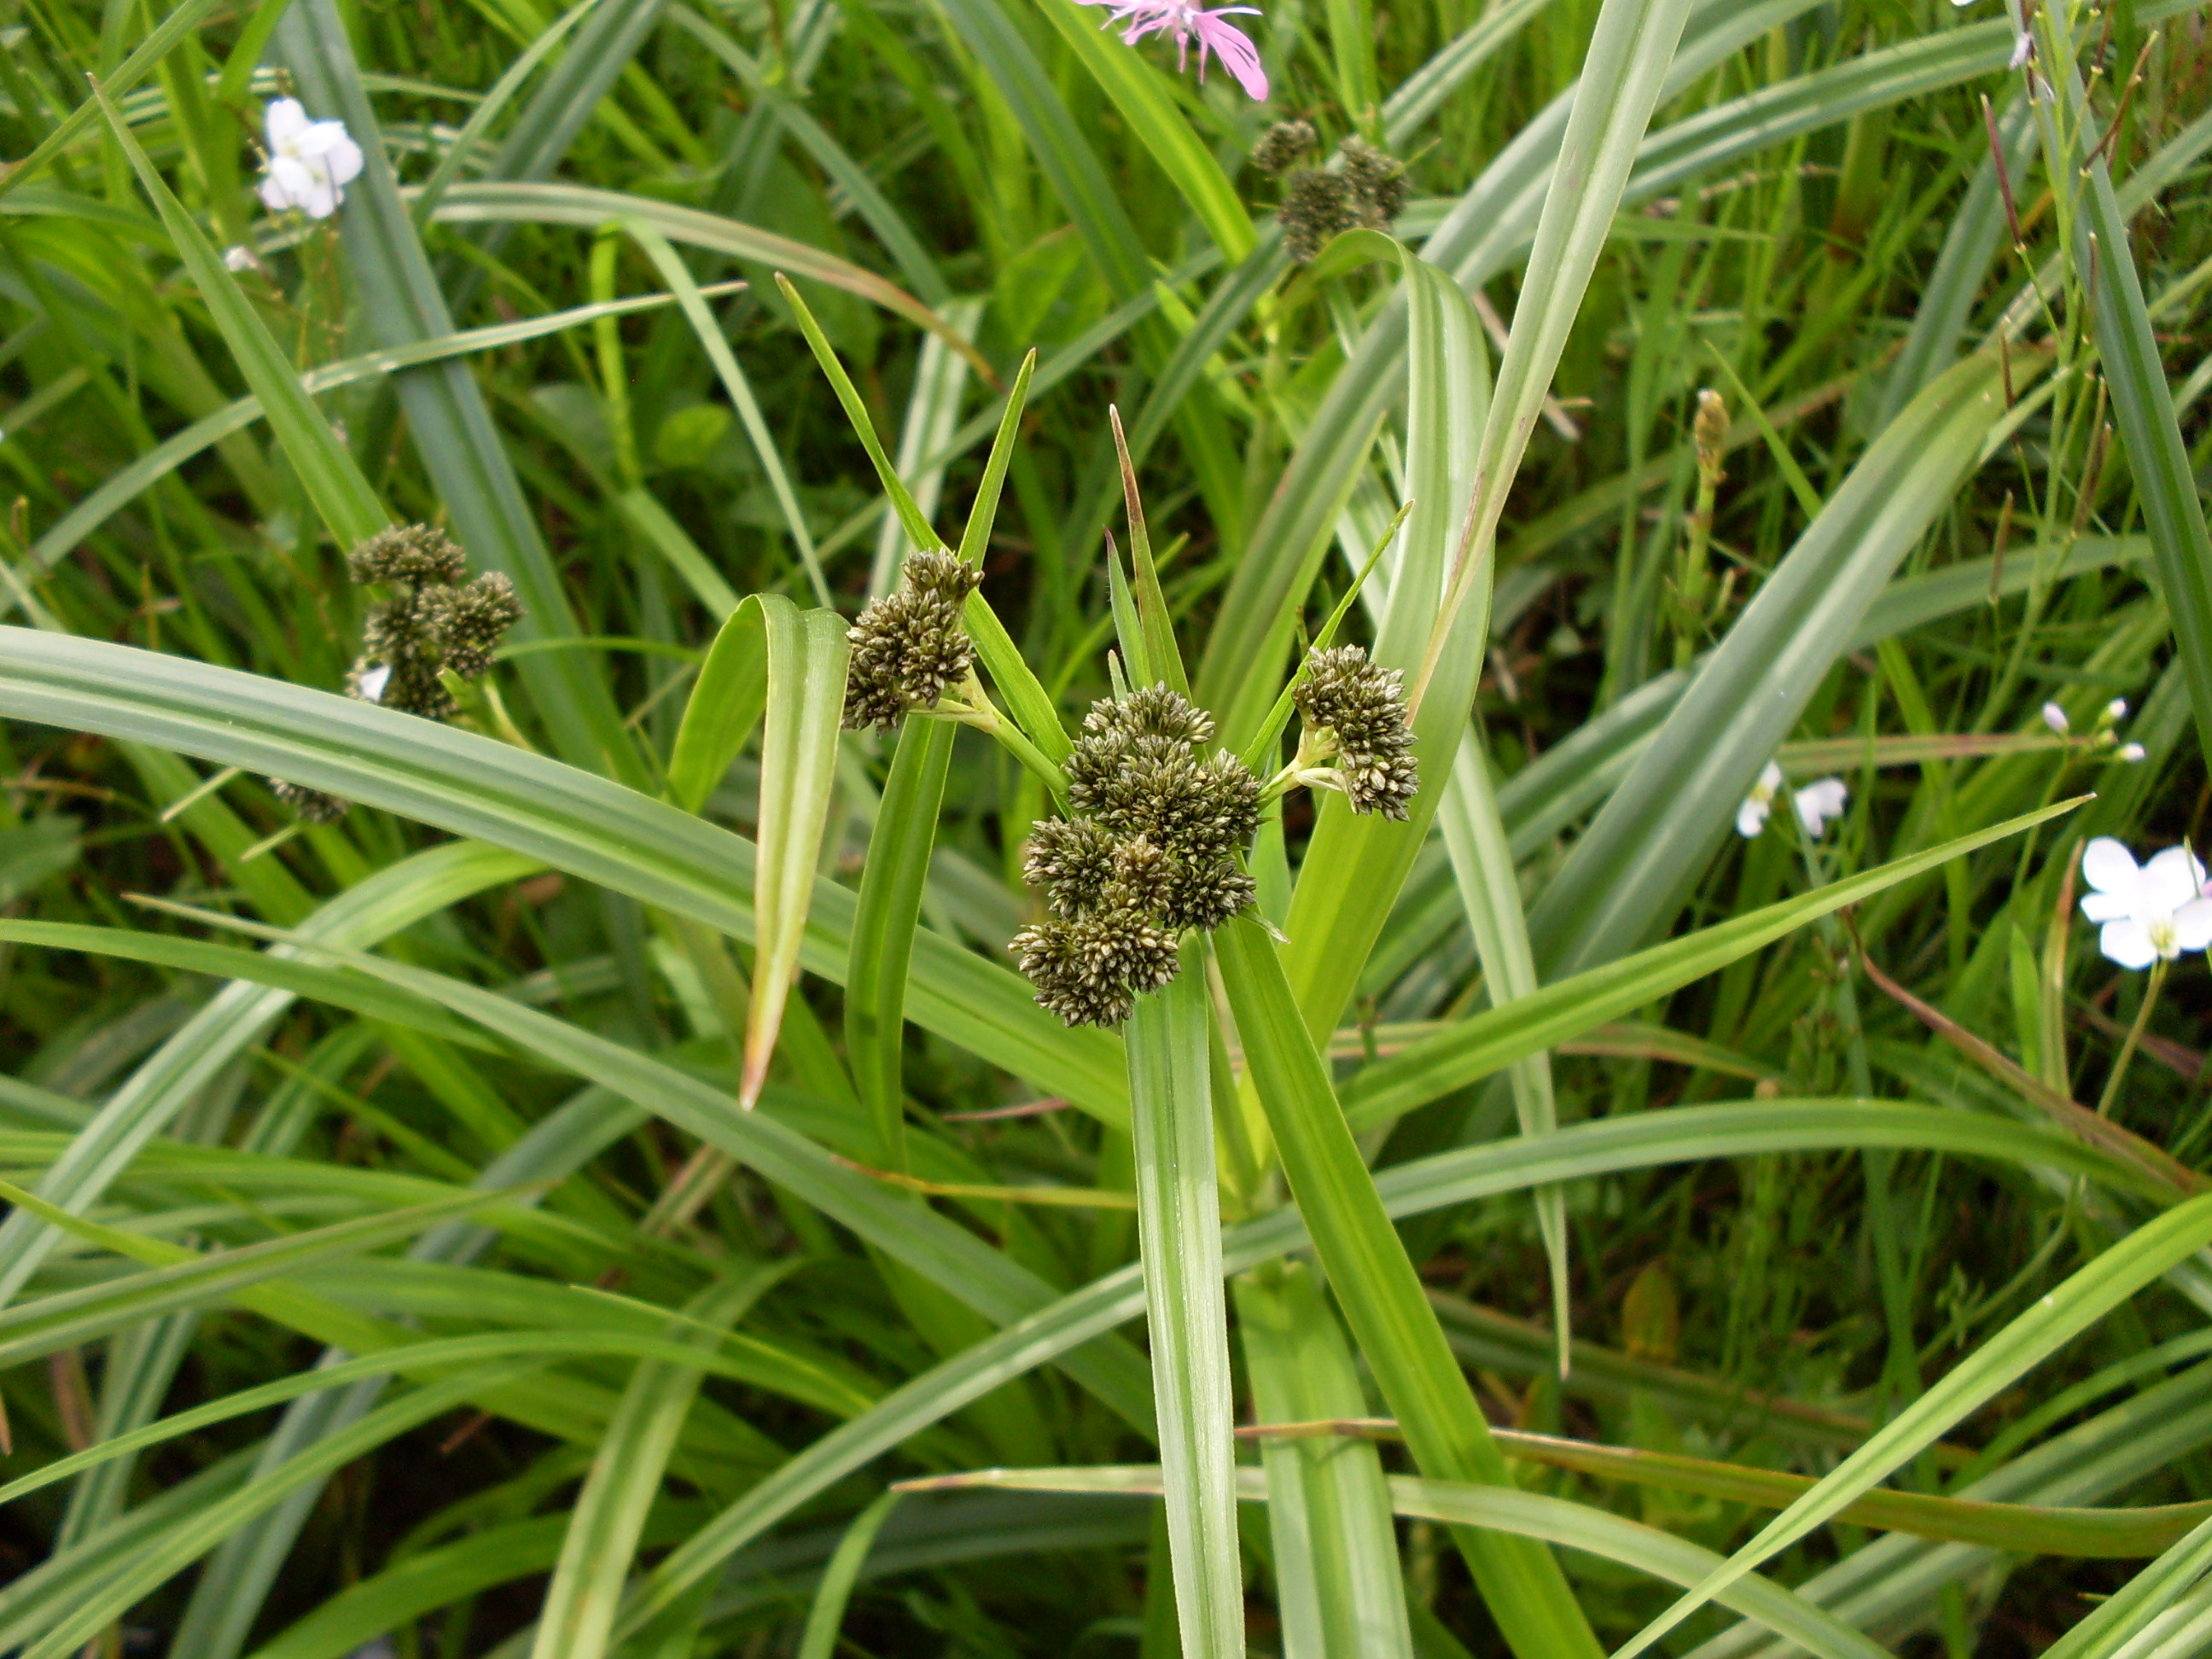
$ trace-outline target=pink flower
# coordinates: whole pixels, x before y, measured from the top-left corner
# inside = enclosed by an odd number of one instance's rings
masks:
[[[1127,23],[1121,38],[1131,46],[1152,33],[1172,33],[1178,46],[1179,67],[1188,67],[1188,46],[1194,36],[1200,47],[1199,79],[1203,82],[1208,52],[1218,58],[1252,99],[1263,101],[1268,94],[1268,83],[1256,48],[1241,31],[1224,19],[1234,15],[1260,15],[1256,6],[1229,5],[1208,10],[1194,0],[1078,0],[1078,3],[1106,5],[1109,11],[1109,24]]]

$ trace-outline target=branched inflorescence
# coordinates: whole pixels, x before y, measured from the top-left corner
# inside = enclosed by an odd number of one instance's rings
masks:
[[[1355,645],[1315,651],[1308,659],[1305,675],[1291,695],[1308,732],[1301,745],[1302,754],[1316,757],[1334,751],[1337,778],[1355,812],[1377,812],[1403,821],[1420,785],[1399,669],[1383,670],[1371,662],[1362,647]]]
[[[1255,165],[1285,179],[1279,216],[1286,250],[1300,264],[1310,261],[1334,236],[1357,227],[1385,231],[1404,207],[1409,186],[1402,167],[1389,155],[1357,136],[1347,137],[1338,147],[1336,170],[1299,166],[1299,159],[1315,146],[1316,137],[1310,123],[1292,120],[1268,129],[1251,154]]]
[[[434,527],[419,524],[386,530],[361,544],[348,556],[348,573],[356,585],[385,585],[395,590],[392,599],[372,606],[366,616],[362,651],[346,677],[348,696],[438,721],[459,713],[459,706],[441,676],[447,672],[465,681],[484,674],[501,639],[523,612],[508,577],[489,571],[465,582],[466,558],[459,544]],[[342,798],[283,780],[271,780],[272,791],[307,823],[328,823],[343,815],[348,805]]]
[[[1260,787],[1249,769],[1225,749],[1206,757],[1199,748],[1213,735],[1212,720],[1165,686],[1153,686],[1095,703],[1066,766],[1072,816],[1036,824],[1025,854],[1024,876],[1044,892],[1053,916],[1017,934],[1012,945],[1040,1004],[1071,1024],[1117,1024],[1129,1014],[1136,994],[1164,986],[1176,975],[1176,938],[1186,928],[1212,930],[1252,902],[1255,887],[1237,862],[1257,825]]]
[[[393,599],[372,607],[367,616],[362,652],[348,679],[351,694],[395,709],[439,720],[450,718],[459,708],[440,676],[447,671],[465,680],[477,678],[489,665],[494,648],[522,612],[510,580],[501,573],[487,572],[465,583],[465,556],[458,544],[426,525],[387,530],[358,546],[348,557],[349,572],[356,585],[383,584],[396,589]]]
[[[960,684],[970,671],[974,647],[962,619],[965,601],[982,579],[981,571],[948,551],[924,549],[907,557],[899,588],[869,603],[848,633],[850,653],[843,724],[848,728],[893,726],[910,709],[933,708],[948,687]]]

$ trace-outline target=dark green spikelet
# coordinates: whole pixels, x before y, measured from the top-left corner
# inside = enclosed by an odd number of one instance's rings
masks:
[[[1356,136],[1346,137],[1338,149],[1349,204],[1358,222],[1374,229],[1386,229],[1404,209],[1409,186],[1402,167],[1389,155]]]
[[[907,558],[899,588],[871,602],[848,632],[850,653],[843,724],[849,728],[895,726],[908,709],[933,708],[947,687],[964,679],[973,661],[973,644],[963,621],[963,603],[981,581],[981,571],[947,552],[923,550]]]
[[[386,707],[430,719],[446,720],[459,711],[440,676],[448,670],[464,680],[477,678],[489,668],[498,644],[523,612],[510,580],[502,573],[487,572],[462,586],[466,563],[459,547],[439,532],[416,526],[374,537],[349,555],[349,568],[356,582],[386,584],[398,590],[393,599],[371,607],[366,617],[362,653],[349,678],[349,690],[363,697],[378,669],[386,670],[374,700]]]
[[[1086,979],[1094,984],[1133,994],[1160,988],[1176,978],[1178,964],[1175,934],[1151,908],[1132,896],[1128,902],[1102,906],[1072,924],[1073,934]]]
[[[439,530],[421,524],[384,531],[358,545],[347,556],[349,574],[356,584],[388,586],[394,597],[369,607],[365,617],[362,649],[347,676],[347,695],[416,716],[443,721],[459,711],[441,676],[447,671],[467,681],[487,672],[498,644],[524,611],[505,574],[487,571],[463,586],[467,563],[461,547]],[[272,789],[305,820],[324,823],[342,814],[347,804],[336,798],[272,779]]]
[[[485,572],[465,586],[442,590],[452,597],[445,603],[438,632],[444,653],[444,668],[469,681],[478,678],[490,666],[493,653],[509,629],[521,617],[522,609],[509,578],[500,572]]]
[[[1296,166],[1316,148],[1318,141],[1316,131],[1309,120],[1294,118],[1273,124],[1261,135],[1250,151],[1250,161],[1256,169],[1279,178]]]
[[[1211,717],[1163,684],[1137,689],[1124,697],[1098,700],[1085,716],[1085,731],[1094,734],[1158,738],[1184,744],[1202,743],[1212,737],[1214,728]]]
[[[1177,970],[1176,939],[1185,928],[1215,928],[1253,901],[1254,885],[1235,862],[1257,827],[1259,784],[1240,759],[1224,750],[1207,758],[1194,746],[1213,735],[1213,721],[1179,694],[1157,685],[1093,704],[1065,768],[1073,817],[1036,824],[1024,861],[1027,879],[1044,890],[1054,919],[1023,932],[1013,945],[1041,1003],[1070,1024],[1118,1024],[1139,994],[1170,982]]]
[[[1402,733],[1365,747],[1346,747],[1339,756],[1338,769],[1344,779],[1347,798],[1354,812],[1377,812],[1402,822],[1407,818],[1409,805],[1419,791],[1419,769],[1408,734]]]
[[[1227,859],[1208,861],[1178,859],[1170,863],[1160,888],[1160,915],[1172,929],[1197,928],[1209,932],[1221,926],[1255,900],[1255,881]]]
[[[1117,841],[1106,829],[1087,817],[1041,820],[1034,826],[1023,860],[1025,881],[1044,890],[1053,913],[1063,918],[1074,918],[1098,903],[1116,874]]]
[[[346,815],[351,804],[343,798],[274,777],[268,781],[272,793],[302,821],[317,824],[332,823]]]
[[[1403,821],[1419,787],[1418,763],[1413,755],[1400,670],[1385,670],[1370,662],[1363,647],[1350,645],[1310,653],[1304,678],[1293,693],[1293,700],[1305,725],[1333,733],[1338,752],[1337,768],[1354,812],[1377,812]]]
[[[1092,959],[1077,933],[1077,924],[1054,918],[1020,931],[1009,944],[1021,973],[1035,988],[1035,1001],[1070,1026],[1113,1026],[1126,1019],[1133,1005],[1134,992],[1125,983],[1102,981],[1086,970]]]
[[[463,549],[444,532],[428,525],[417,524],[386,530],[360,544],[348,556],[349,574],[355,584],[387,583],[453,585],[465,574],[466,561]]]
[[[1360,216],[1342,175],[1309,167],[1291,174],[1278,215],[1286,252],[1298,264],[1309,263],[1333,237],[1359,224]]]

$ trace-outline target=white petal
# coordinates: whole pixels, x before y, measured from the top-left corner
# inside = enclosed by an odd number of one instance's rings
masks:
[[[342,141],[330,150],[325,159],[334,181],[341,186],[356,178],[363,167],[363,151],[349,137],[342,137]]]
[[[319,169],[311,187],[300,204],[310,217],[318,220],[327,218],[335,212],[342,198],[342,191]]]
[[[2135,859],[2124,844],[2111,837],[2099,837],[2089,842],[2082,855],[2081,872],[2092,886],[2100,891],[2133,898],[2140,873]]]
[[[2047,701],[2042,707],[2040,713],[2044,723],[2051,732],[2061,737],[2068,735],[2070,730],[2070,722],[2064,708],[2055,701]]]
[[[1840,778],[1820,779],[1796,792],[1794,799],[1797,813],[1808,835],[1816,838],[1822,835],[1825,821],[1841,817],[1848,799],[1848,788]]]
[[[2084,916],[2093,922],[2104,923],[2131,915],[2134,908],[2131,898],[2126,896],[2092,892],[2081,898],[2080,907]]]
[[[2197,898],[2181,907],[2174,915],[2173,922],[2178,946],[2180,951],[2203,951],[2212,945],[2212,898]]]
[[[356,694],[362,700],[372,702],[380,702],[391,677],[392,671],[389,665],[380,665],[360,677],[356,688]]]
[[[275,211],[303,206],[316,183],[316,174],[308,164],[289,155],[273,155],[269,165],[269,175],[261,188],[262,199]]]
[[[1737,833],[1747,840],[1756,838],[1763,830],[1771,809],[1771,801],[1754,795],[1745,799],[1740,807],[1735,822]]]
[[[2137,908],[2140,912],[2152,910],[2170,914],[2203,893],[2204,868],[2187,846],[2179,846],[2162,850],[2142,867]]]
[[[2137,763],[2142,762],[2147,757],[2147,750],[2144,745],[2138,742],[2131,742],[2120,746],[2117,752],[2117,757],[2124,763]]]
[[[1784,780],[1784,774],[1778,762],[1770,760],[1761,771],[1753,793],[1770,799],[1781,789]]]
[[[2148,968],[2159,955],[2144,925],[2131,917],[2106,923],[2100,933],[2100,945],[2104,955],[2122,967],[2138,969]]]
[[[264,125],[268,147],[272,153],[286,152],[310,125],[303,106],[297,100],[286,98],[271,101],[265,112]]]
[[[226,268],[234,273],[242,272],[252,268],[255,262],[252,250],[242,245],[235,245],[226,250],[223,258]]]
[[[2124,698],[2115,698],[2109,702],[2106,708],[2106,715],[2109,721],[2116,722],[2125,718],[2130,706]]]

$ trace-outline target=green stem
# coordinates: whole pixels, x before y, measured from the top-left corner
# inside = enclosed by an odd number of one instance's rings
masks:
[[[2130,1062],[2136,1052],[2161,990],[2169,963],[2162,957],[2154,961],[2150,970],[2150,978],[2136,1018],[2130,1029],[2097,1106],[2098,1115],[2109,1116]]]

